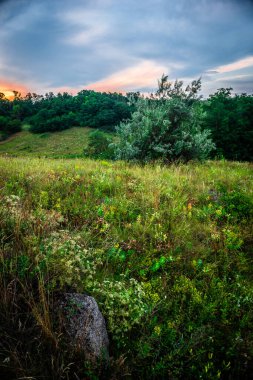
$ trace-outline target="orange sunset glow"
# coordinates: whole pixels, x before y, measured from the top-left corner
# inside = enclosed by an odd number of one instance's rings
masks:
[[[17,91],[21,93],[21,95],[24,95],[29,92],[28,88],[24,85],[16,82],[8,81],[1,79],[0,80],[0,92],[4,94],[7,99],[12,100],[14,96],[13,91],[13,90]]]

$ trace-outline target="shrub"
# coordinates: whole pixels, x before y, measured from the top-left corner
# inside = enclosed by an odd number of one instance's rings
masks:
[[[108,159],[113,158],[113,149],[109,146],[112,142],[112,138],[106,134],[98,130],[94,130],[96,131],[92,131],[89,135],[88,147],[84,150],[84,154],[95,158],[101,158]]]
[[[202,117],[201,110],[197,102],[193,95],[186,95],[187,88],[184,92],[177,82],[175,83],[176,91],[169,92],[168,95],[158,99],[153,98],[149,99],[139,98],[135,104],[136,110],[129,121],[122,122],[116,129],[118,140],[113,146],[115,150],[115,155],[117,159],[148,161],[156,159],[161,159],[167,161],[183,160],[188,161],[192,159],[206,159],[215,147],[210,138],[210,132],[207,130],[202,130]]]

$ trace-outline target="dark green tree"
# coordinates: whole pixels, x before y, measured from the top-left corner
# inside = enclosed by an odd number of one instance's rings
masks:
[[[217,147],[216,155],[224,157],[231,160],[253,160],[253,97],[245,94],[232,96],[232,88],[221,88],[214,94],[209,97],[207,101],[203,103],[203,109],[206,115],[205,120],[205,124],[211,131],[212,137]]]

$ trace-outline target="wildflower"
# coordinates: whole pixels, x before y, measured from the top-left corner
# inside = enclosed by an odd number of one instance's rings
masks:
[[[155,326],[154,330],[155,334],[159,336],[161,333],[161,327],[159,326]]]
[[[192,204],[190,201],[187,206],[188,211],[191,211],[192,209]]]

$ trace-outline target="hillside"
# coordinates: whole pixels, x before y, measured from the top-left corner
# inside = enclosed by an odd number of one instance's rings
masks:
[[[6,154],[17,156],[36,156],[56,158],[59,157],[64,157],[68,158],[82,156],[83,154],[83,149],[86,147],[88,139],[88,133],[94,129],[84,127],[80,128],[77,127],[69,129],[60,132],[35,134],[25,131],[19,132],[12,136],[7,140],[0,143],[0,154]]]
[[[0,366],[6,370],[6,378],[73,378],[186,379],[250,379],[253,368],[253,293],[252,289],[253,183],[253,164],[221,161],[196,164],[164,166],[156,165],[139,166],[118,162],[83,160],[54,160],[39,158],[20,158],[0,157],[0,220],[1,242],[0,277],[0,330],[1,335]],[[59,292],[70,291],[85,292],[95,297],[105,318],[109,334],[111,360],[107,372],[92,374],[91,370],[70,347],[66,341],[55,308]],[[48,139],[35,136],[38,141]],[[30,134],[22,133],[28,139]],[[14,139],[7,144],[15,144]]]

